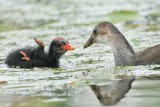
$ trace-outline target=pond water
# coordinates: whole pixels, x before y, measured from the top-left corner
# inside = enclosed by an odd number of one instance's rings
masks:
[[[114,67],[114,61],[112,51],[108,46],[96,44],[84,50],[83,46],[95,25],[102,21],[109,21],[115,24],[119,30],[123,33],[135,50],[138,51],[147,47],[156,45],[160,43],[160,2],[151,0],[132,0],[134,1],[126,0],[114,0],[110,1],[100,0],[94,0],[94,2],[90,0],[45,0],[47,1],[39,0],[1,0],[0,3],[0,59],[0,107],[74,107],[87,106],[100,107],[104,106],[97,98],[93,90],[91,90],[90,85],[98,85],[100,84],[105,87],[116,86],[112,83],[115,83],[126,76],[135,76],[135,80],[132,85],[132,87],[126,95],[125,95],[113,105],[107,105],[113,107],[129,106],[138,107],[159,107],[160,103],[160,65],[129,67]],[[58,36],[65,37],[72,45],[76,47],[76,50],[68,52],[61,58],[61,67],[57,69],[47,68],[22,69],[16,68],[8,68],[4,63],[7,54],[13,50],[27,45],[36,46],[33,38],[36,37],[44,41],[47,51],[47,46],[50,44],[51,40]]]

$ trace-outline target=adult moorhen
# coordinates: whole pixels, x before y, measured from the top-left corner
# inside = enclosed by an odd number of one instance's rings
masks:
[[[34,37],[35,42],[40,46],[36,47],[31,47],[31,46],[24,48],[16,50],[12,52],[8,55],[6,60],[5,63],[10,67],[14,67],[19,66],[21,68],[25,68],[42,67],[50,67],[55,68],[59,67],[59,60],[62,55],[69,50],[74,50],[75,48],[70,45],[64,38],[58,37],[51,42],[51,43],[49,47],[48,53],[47,54],[44,50],[44,43],[41,41],[35,38]]]
[[[138,65],[155,64],[160,64],[160,44],[152,47],[150,47],[140,52],[136,53],[135,53],[133,49],[121,32],[111,23],[109,22],[102,22],[95,26],[95,27],[90,37],[86,43],[85,42],[84,48],[86,48],[90,46],[94,43],[98,43],[107,44],[112,48],[114,56],[115,64],[117,66],[134,66]]]

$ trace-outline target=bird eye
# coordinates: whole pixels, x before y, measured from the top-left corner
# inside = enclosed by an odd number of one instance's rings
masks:
[[[56,43],[58,44],[56,45],[60,47],[62,45],[60,43]]]
[[[98,32],[95,28],[93,31],[94,36],[95,35],[99,34],[98,33]]]
[[[63,40],[62,43],[63,45],[67,45],[66,44]]]

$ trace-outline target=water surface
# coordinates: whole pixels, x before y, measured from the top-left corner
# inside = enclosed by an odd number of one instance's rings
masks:
[[[72,107],[87,106],[99,107],[104,106],[97,99],[93,92],[88,85],[105,83],[106,84],[111,81],[118,79],[125,75],[130,76],[136,76],[136,79],[130,91],[126,94],[127,95],[112,107],[126,106],[141,107],[150,107],[151,106],[158,107],[160,98],[159,92],[160,90],[159,83],[160,85],[160,69],[153,69],[160,66],[159,65],[130,67],[120,67],[118,68],[114,67],[114,61],[112,51],[108,46],[96,44],[91,47],[84,50],[83,46],[90,34],[94,26],[101,21],[110,21],[115,24],[118,28],[125,36],[134,49],[138,51],[144,48],[155,45],[160,43],[160,5],[158,1],[147,0],[136,0],[132,1],[126,0],[115,0],[109,1],[99,0],[95,1],[61,0],[49,0],[45,1],[41,0],[1,0],[0,3],[0,51],[0,107],[48,107],[52,106],[59,107]],[[68,52],[61,58],[61,66],[59,69],[45,68],[24,69],[14,68],[8,68],[4,63],[7,54],[13,50],[28,45],[37,46],[34,42],[33,38],[36,37],[44,41],[47,51],[47,46],[50,44],[51,40],[58,36],[66,38],[72,45],[76,47],[76,51]]]

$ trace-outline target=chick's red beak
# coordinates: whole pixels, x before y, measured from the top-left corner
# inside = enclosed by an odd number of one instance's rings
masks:
[[[74,50],[76,48],[70,45],[71,44],[67,44],[61,47],[63,48],[63,49],[67,51],[70,50]]]

